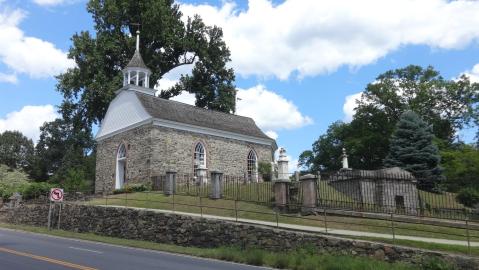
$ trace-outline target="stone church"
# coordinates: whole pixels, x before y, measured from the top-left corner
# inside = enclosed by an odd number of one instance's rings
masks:
[[[115,189],[120,189],[126,184],[142,183],[150,186],[152,178],[163,175],[168,171],[175,171],[179,174],[197,175],[199,171],[207,176],[212,170],[235,176],[248,175],[250,179],[257,180],[258,162],[272,162],[277,147],[275,140],[264,134],[251,118],[209,110],[174,101],[163,99],[155,96],[156,90],[149,87],[149,77],[151,72],[142,59],[139,48],[139,36],[137,32],[136,49],[131,60],[123,71],[123,87],[116,92],[116,96],[110,104],[96,136],[97,146],[97,154],[95,192],[110,192]]]

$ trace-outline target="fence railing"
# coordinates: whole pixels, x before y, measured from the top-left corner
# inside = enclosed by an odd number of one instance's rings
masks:
[[[373,216],[363,215],[359,217],[352,212],[343,209],[315,208],[316,214],[306,216],[280,211],[276,208],[274,203],[256,203],[260,206],[254,207],[255,203],[232,199],[224,198],[220,200],[212,200],[201,196],[195,197],[187,195],[179,195],[165,196],[160,192],[147,191],[136,194],[123,194],[104,196],[84,203],[89,204],[112,206],[140,207],[159,209],[181,214],[195,214],[201,217],[216,218],[221,218],[238,222],[254,223],[281,228],[285,228],[340,235],[345,235],[359,237],[373,237],[390,239],[394,242],[407,238],[414,240],[414,236],[420,237],[424,242],[424,238],[445,239],[462,241],[462,245],[470,252],[471,247],[479,246],[479,224],[468,220],[456,221],[408,218],[394,213]],[[300,205],[289,204],[288,208],[305,208]]]
[[[391,213],[414,216],[453,219],[479,219],[479,218],[474,212],[457,201],[456,194],[439,190],[437,184],[439,180],[429,179],[417,179],[406,173],[374,173],[370,171],[341,171],[332,173],[322,173],[317,185],[318,189],[318,205],[322,207],[351,210],[364,212]]]
[[[324,173],[317,177],[315,184],[317,200],[316,205],[320,208],[340,209],[352,211],[404,215],[420,217],[429,217],[462,220],[466,219],[479,220],[479,215],[473,209],[465,207],[456,200],[456,194],[437,190],[435,183],[432,179],[416,179],[406,173],[386,173],[366,171],[354,171],[344,170],[340,172]],[[262,179],[243,176],[223,175],[221,183],[221,198],[262,203],[267,203],[275,201],[274,182],[251,181],[251,179]],[[191,174],[177,174],[173,189],[175,194],[206,197],[211,197],[211,179],[198,177]],[[290,211],[299,211],[300,207],[293,207],[293,205],[300,205],[303,200],[303,190],[298,175],[291,174],[289,178],[287,197]],[[159,191],[164,189],[166,181],[166,176],[160,176],[153,179],[153,190]]]

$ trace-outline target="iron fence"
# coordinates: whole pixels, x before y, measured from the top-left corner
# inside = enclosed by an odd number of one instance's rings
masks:
[[[440,190],[439,183],[440,179],[417,179],[413,177],[408,173],[396,173],[376,171],[351,171],[346,170],[342,171],[329,173],[322,173],[317,185],[318,199],[318,205],[321,207],[326,207],[334,209],[341,209],[358,211],[363,212],[386,213],[391,213],[403,215],[452,219],[479,219],[474,210],[466,207],[457,201],[456,194]]]
[[[362,171],[344,170],[336,172],[320,174],[315,183],[318,208],[340,209],[351,211],[403,215],[421,217],[428,217],[463,220],[467,218],[473,220],[479,220],[479,215],[474,209],[466,207],[457,201],[455,193],[441,191],[437,187],[437,181],[429,179],[417,179],[406,173],[400,173],[376,171]],[[248,177],[246,175],[240,176],[223,175],[221,185],[221,193],[223,198],[249,202],[268,203],[274,201],[274,181],[265,182],[259,177]],[[210,179],[196,176],[192,174],[177,174],[174,189],[175,194],[192,196],[209,197],[211,193]],[[290,212],[300,211],[300,207],[294,207],[302,204],[303,192],[299,179],[299,174],[290,174],[287,193]],[[153,178],[152,188],[156,191],[164,190],[166,175]]]
[[[222,219],[239,222],[257,224],[282,228],[362,238],[377,238],[390,239],[394,243],[403,239],[408,239],[414,241],[414,237],[418,237],[418,241],[424,241],[424,238],[436,239],[431,242],[446,243],[450,240],[456,244],[464,246],[469,253],[473,247],[479,247],[479,223],[474,222],[467,219],[458,221],[409,217],[392,213],[385,215],[377,215],[371,216],[365,215],[357,216],[355,211],[340,209],[321,208],[315,207],[311,209],[314,214],[310,215],[301,215],[289,212],[283,212],[276,208],[274,203],[257,203],[225,198],[218,200],[214,200],[200,196],[194,197],[187,195],[178,195],[166,196],[159,192],[148,191],[135,194],[121,194],[98,197],[82,203],[118,207],[140,207],[157,209],[178,214],[195,215],[206,218]],[[288,204],[287,208],[305,208],[300,205]]]

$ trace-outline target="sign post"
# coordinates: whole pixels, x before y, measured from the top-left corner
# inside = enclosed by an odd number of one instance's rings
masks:
[[[63,189],[59,188],[51,188],[49,196],[50,204],[48,216],[48,228],[50,231],[51,227],[51,223],[52,213],[55,207],[56,203],[60,203],[60,208],[58,218],[58,223],[57,225],[59,229],[60,227],[60,223],[62,203],[64,198],[64,193]]]

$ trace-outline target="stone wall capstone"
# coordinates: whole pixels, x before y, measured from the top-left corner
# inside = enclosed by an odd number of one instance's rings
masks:
[[[93,206],[70,204],[65,204],[62,213],[60,229],[77,232],[90,232],[100,235],[173,244],[186,246],[207,247],[229,246],[234,245],[244,247],[257,247],[269,250],[280,251],[286,251],[307,245],[317,247],[320,252],[373,257],[377,259],[392,262],[399,261],[418,264],[425,258],[436,257],[447,261],[455,265],[457,269],[479,269],[479,262],[478,258],[435,252],[358,240],[353,240],[324,235],[286,230],[262,226],[167,213],[152,210],[116,207]],[[28,205],[17,208],[1,212],[4,221],[15,224],[23,224],[37,226],[46,226],[47,222],[48,205]],[[51,219],[55,222],[59,220],[55,216]],[[51,224],[56,228],[57,224]]]

